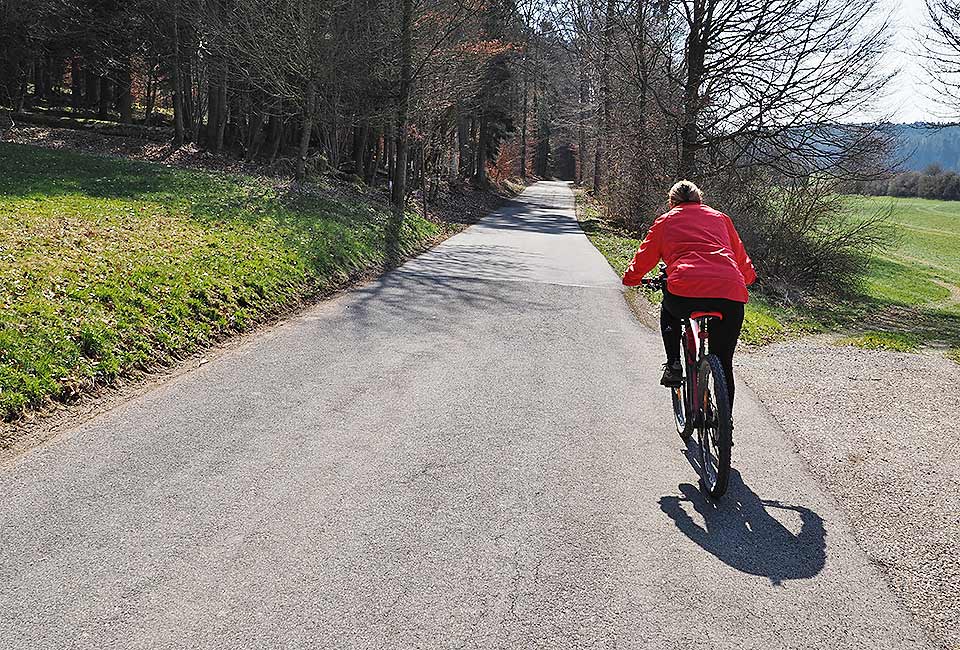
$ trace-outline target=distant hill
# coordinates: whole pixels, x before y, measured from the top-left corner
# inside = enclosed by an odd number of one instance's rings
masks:
[[[902,161],[900,167],[905,170],[920,171],[932,164],[938,164],[943,170],[960,172],[960,125],[942,126],[922,123],[912,124],[890,124],[891,133],[896,137],[897,143],[894,153],[895,160]]]

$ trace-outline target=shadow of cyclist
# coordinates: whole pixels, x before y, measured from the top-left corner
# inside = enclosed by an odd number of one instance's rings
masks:
[[[809,578],[818,574],[825,564],[825,542],[826,532],[822,518],[808,508],[762,499],[743,483],[738,471],[731,470],[727,493],[718,503],[710,502],[694,485],[682,484],[678,487],[683,496],[662,496],[659,501],[660,509],[671,518],[679,530],[704,549],[731,567],[750,574],[768,577],[773,584],[779,585],[785,580]],[[790,511],[799,515],[800,530],[795,534],[770,514],[771,510],[783,512]],[[703,519],[703,525],[694,520],[685,503]]]

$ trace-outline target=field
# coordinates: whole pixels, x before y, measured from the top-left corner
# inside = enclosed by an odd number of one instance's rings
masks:
[[[898,237],[888,249],[878,252],[872,260],[870,273],[864,280],[861,295],[849,305],[854,312],[843,314],[847,321],[858,318],[862,319],[857,329],[865,331],[853,335],[849,341],[867,347],[889,347],[902,350],[915,349],[921,346],[952,349],[951,356],[956,356],[960,343],[960,202],[919,199],[895,199],[887,197],[849,197],[851,208],[864,214],[887,210]]]
[[[951,358],[960,361],[960,203],[919,199],[894,199],[886,197],[848,197],[850,208],[856,214],[871,215],[879,211],[887,212],[895,233],[889,247],[872,256],[869,270],[857,294],[811,307],[787,309],[766,302],[762,296],[755,296],[748,305],[742,337],[747,343],[760,344],[792,334],[814,331],[841,333],[838,342],[862,347],[912,351],[922,348],[943,349]],[[622,231],[603,220],[595,205],[578,195],[578,214],[585,232],[619,273],[626,268],[639,241],[634,234]]]
[[[0,143],[0,416],[8,420],[50,399],[64,400],[125,375],[167,363],[219,337],[251,327],[317,293],[385,263],[388,208],[348,185],[339,192],[293,193],[265,179],[176,169],[154,164]],[[437,225],[408,213],[400,238],[400,254],[422,249],[440,233]]]

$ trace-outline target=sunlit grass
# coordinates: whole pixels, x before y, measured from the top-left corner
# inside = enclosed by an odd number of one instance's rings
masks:
[[[914,335],[887,331],[868,331],[857,335],[840,339],[838,343],[842,345],[852,345],[863,349],[874,350],[889,350],[903,352],[915,351],[920,345],[918,337]]]
[[[0,143],[0,416],[10,418],[49,399],[63,399],[138,369],[164,364],[222,335],[244,330],[312,294],[385,262],[388,207],[366,200],[285,194],[263,180],[242,176],[205,173],[150,164]],[[437,226],[408,213],[401,236],[401,251],[418,249],[437,234]]]

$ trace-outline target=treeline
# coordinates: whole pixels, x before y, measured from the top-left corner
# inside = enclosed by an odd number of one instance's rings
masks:
[[[0,103],[15,111],[41,110],[172,128],[174,144],[193,143],[208,150],[287,167],[299,177],[330,167],[348,172],[365,181],[389,183],[399,204],[413,186],[434,190],[440,179],[468,178],[482,185],[504,139],[513,133],[519,104],[517,80],[513,70],[524,28],[522,18],[510,0],[336,0],[329,2],[302,0],[30,0],[25,2],[0,0]]]
[[[938,165],[946,169],[960,169],[960,126],[953,124],[938,124],[917,123],[913,124],[892,124],[887,127],[896,139],[896,147],[892,157],[903,169],[909,171],[920,171],[931,165]]]
[[[849,188],[850,193],[878,196],[908,197],[941,200],[960,200],[960,174],[950,171],[944,171],[938,164],[931,164],[921,172],[912,171],[897,173],[888,178],[882,178],[852,183]]]
[[[169,125],[175,141],[284,168],[299,177],[331,167],[371,184],[387,185],[398,208],[415,192],[427,200],[450,184],[486,185],[490,177],[558,175],[592,190],[613,218],[639,230],[663,209],[664,190],[679,177],[691,178],[706,189],[709,201],[736,217],[769,286],[816,289],[850,282],[875,238],[868,223],[844,223],[835,197],[838,184],[875,177],[886,161],[888,144],[881,128],[849,122],[881,94],[886,78],[879,65],[890,33],[876,0],[447,0],[125,0],[0,0],[0,103],[17,110],[42,108],[91,113],[117,121]]]

